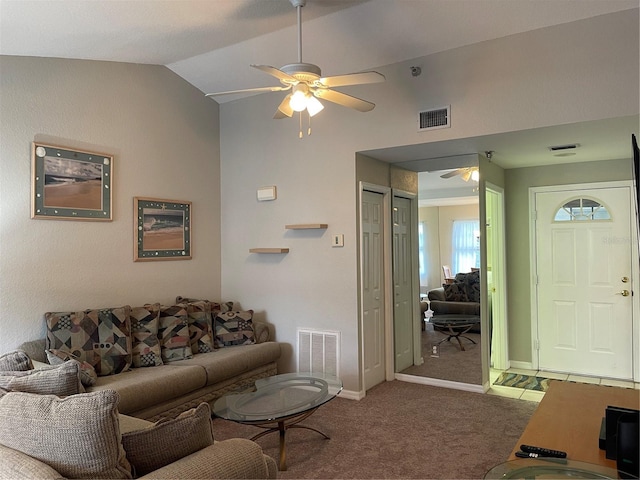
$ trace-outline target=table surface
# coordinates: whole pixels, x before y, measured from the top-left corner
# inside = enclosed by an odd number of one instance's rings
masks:
[[[288,373],[260,379],[255,382],[255,391],[226,395],[218,399],[213,406],[213,413],[218,417],[242,423],[257,423],[274,422],[315,409],[332,399],[341,392],[343,386],[340,379],[331,375],[300,373]]]
[[[461,325],[474,325],[480,322],[480,317],[476,315],[452,314],[443,314],[441,315],[437,315],[430,318],[430,323],[437,325],[443,325],[447,326],[450,325],[454,326]]]
[[[600,450],[598,446],[601,422],[607,406],[615,406],[640,409],[640,390],[552,380],[546,393],[530,420],[518,442],[511,453],[510,460],[516,459],[515,453],[519,450],[521,444],[533,445],[554,450],[566,451],[568,459],[616,468],[616,462],[606,458],[605,450]]]

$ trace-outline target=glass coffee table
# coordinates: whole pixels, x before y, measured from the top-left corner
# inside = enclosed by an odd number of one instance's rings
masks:
[[[435,330],[448,336],[435,345],[439,345],[445,341],[450,341],[452,337],[458,341],[461,351],[466,351],[460,339],[460,337],[464,338],[475,344],[477,343],[472,339],[464,335],[466,333],[472,328],[480,324],[480,317],[476,315],[448,314],[433,316],[429,322],[433,325]]]
[[[287,469],[286,458],[286,431],[291,428],[302,428],[314,431],[329,439],[327,435],[317,429],[298,424],[311,415],[321,406],[334,398],[342,391],[343,385],[339,378],[321,374],[297,373],[289,373],[257,380],[253,391],[226,395],[218,399],[213,406],[213,414],[218,417],[240,423],[257,426],[266,430],[250,438],[254,440],[273,432],[280,432],[280,456],[279,469],[283,471]]]

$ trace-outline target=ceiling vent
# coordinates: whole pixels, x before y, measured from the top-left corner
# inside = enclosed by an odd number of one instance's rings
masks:
[[[440,108],[427,110],[419,112],[419,117],[418,121],[419,125],[419,131],[423,131],[450,127],[450,106]]]

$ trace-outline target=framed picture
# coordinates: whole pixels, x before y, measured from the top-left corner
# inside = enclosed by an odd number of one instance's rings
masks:
[[[112,221],[112,195],[113,157],[105,154],[75,150],[34,142],[32,150],[32,207],[31,218],[48,219]]]
[[[134,224],[135,230],[134,261],[173,260],[180,260],[191,259],[191,202],[150,198],[134,197]]]

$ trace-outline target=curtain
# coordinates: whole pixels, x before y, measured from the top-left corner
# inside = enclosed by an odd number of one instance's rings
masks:
[[[470,272],[472,267],[478,269],[480,265],[479,230],[479,221],[475,220],[466,220],[462,221],[453,221],[452,246],[452,257],[453,255],[452,269],[454,274],[462,272]]]

